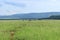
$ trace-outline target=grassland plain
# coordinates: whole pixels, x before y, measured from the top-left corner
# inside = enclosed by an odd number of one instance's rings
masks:
[[[10,32],[12,30],[16,31],[15,32],[14,35],[13,40],[60,40],[60,20],[37,20],[33,21],[35,20],[30,21],[26,20],[25,21],[19,20],[1,20],[0,23],[0,40],[11,40],[10,37],[11,39]]]

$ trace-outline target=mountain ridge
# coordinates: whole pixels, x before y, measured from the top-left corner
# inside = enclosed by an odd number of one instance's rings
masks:
[[[22,14],[17,14],[6,16],[0,16],[0,19],[20,19],[25,18],[23,19],[28,18],[47,18],[53,15],[60,15],[60,12],[46,12],[44,13],[34,13]]]

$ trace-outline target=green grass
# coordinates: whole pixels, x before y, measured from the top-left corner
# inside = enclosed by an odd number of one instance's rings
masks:
[[[35,20],[30,21],[26,20],[28,21],[16,20],[7,20],[3,21],[5,20],[2,21],[1,19],[0,24],[0,40],[10,40],[11,36],[11,35],[10,31],[15,30],[14,38],[12,39],[17,40],[60,40],[60,20],[37,20],[33,21]]]

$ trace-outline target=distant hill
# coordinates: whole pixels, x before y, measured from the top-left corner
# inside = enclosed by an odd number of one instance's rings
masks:
[[[43,13],[34,13],[22,14],[16,14],[8,16],[0,16],[0,19],[21,19],[32,18],[37,18],[35,19],[42,18],[47,18],[53,15],[60,15],[60,12],[47,12]]]
[[[53,15],[48,18],[52,19],[60,19],[60,15]]]

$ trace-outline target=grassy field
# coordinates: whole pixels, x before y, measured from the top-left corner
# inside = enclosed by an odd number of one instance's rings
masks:
[[[28,21],[27,19],[27,21],[17,20],[4,20],[6,21],[2,20],[0,22],[0,40],[56,40],[60,40],[60,20],[37,20],[33,21],[32,19],[32,21]],[[14,35],[13,39],[11,39],[11,31],[15,32],[14,33]]]

